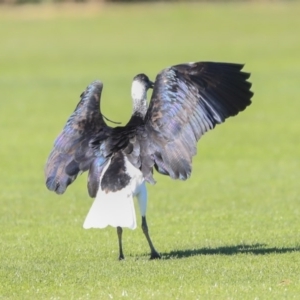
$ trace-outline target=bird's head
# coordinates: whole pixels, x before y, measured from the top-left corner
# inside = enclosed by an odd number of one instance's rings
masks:
[[[141,100],[146,99],[147,90],[150,88],[153,88],[154,84],[153,82],[149,80],[148,76],[144,74],[137,74],[133,79],[131,90],[131,94],[133,99],[137,100]]]
[[[150,81],[149,77],[146,75],[142,73],[137,75],[133,78],[133,82],[136,82],[141,85],[145,87],[147,91],[149,88],[153,88],[154,84],[152,81]]]

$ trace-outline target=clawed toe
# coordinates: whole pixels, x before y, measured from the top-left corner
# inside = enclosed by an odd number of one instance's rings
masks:
[[[161,259],[161,258],[160,254],[156,252],[152,252],[150,258],[150,260],[157,259]]]

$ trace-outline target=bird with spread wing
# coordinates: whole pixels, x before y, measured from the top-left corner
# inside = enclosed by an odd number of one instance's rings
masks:
[[[135,229],[137,225],[133,197],[137,198],[142,218],[142,228],[151,250],[151,259],[160,258],[160,254],[156,251],[150,238],[146,220],[147,198],[146,182],[154,185],[153,169],[174,179],[186,180],[191,175],[192,165],[192,158],[196,153],[197,142],[205,132],[209,131],[229,117],[234,116],[251,104],[251,84],[248,80],[250,74],[242,71],[243,65],[230,63],[199,62],[176,65],[165,69],[158,74],[154,83],[144,74],[139,74],[133,78],[131,90],[133,105],[132,117],[125,126],[110,127],[106,123],[100,109],[100,102],[103,85],[100,81],[93,81],[81,95],[79,102],[57,139],[47,161],[45,168],[46,185],[49,190],[62,194],[81,172],[88,171],[88,181],[87,185],[89,196],[95,199],[84,222],[84,228],[103,228],[109,225],[117,228],[119,247],[119,260],[124,259],[122,244],[122,233],[124,227]],[[153,88],[151,99],[148,106],[147,90]]]

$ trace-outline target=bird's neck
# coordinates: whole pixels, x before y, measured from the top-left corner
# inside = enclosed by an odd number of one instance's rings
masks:
[[[144,119],[145,116],[147,111],[148,106],[147,104],[147,100],[146,95],[144,99],[133,99],[133,115],[136,115],[142,117]]]

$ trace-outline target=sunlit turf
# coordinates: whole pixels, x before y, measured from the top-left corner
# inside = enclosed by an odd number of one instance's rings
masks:
[[[1,38],[0,77],[1,97],[0,108],[1,222],[0,249],[0,299],[196,299],[298,299],[300,292],[299,266],[300,262],[299,206],[300,150],[300,87],[299,83],[300,73],[299,4],[256,4],[184,5],[101,6],[34,7],[4,8],[0,10],[0,34]],[[97,78],[104,82],[102,110],[106,116],[116,121],[126,122],[131,112],[130,84],[134,75],[145,71],[152,79],[163,68],[176,63],[199,60],[224,61],[246,63],[245,70],[252,73],[254,97],[252,106],[235,118],[231,119],[203,137],[199,143],[198,154],[194,159],[192,176],[187,182],[178,182],[156,174],[157,185],[149,187],[148,221],[153,242],[164,258],[158,261],[149,261],[148,245],[140,229],[124,232],[125,261],[117,261],[117,236],[114,229],[83,231],[82,224],[92,201],[87,194],[85,173],[61,197],[46,190],[44,184],[43,167],[54,140],[77,103],[79,95],[90,82]]]

